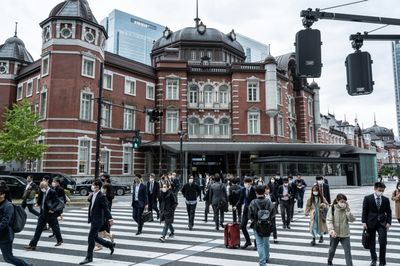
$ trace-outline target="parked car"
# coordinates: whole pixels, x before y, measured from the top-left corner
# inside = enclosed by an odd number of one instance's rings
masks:
[[[21,199],[24,192],[26,188],[27,183],[26,179],[23,178],[18,176],[2,175],[0,175],[0,181],[4,181],[9,188],[10,190],[10,194],[12,198]]]
[[[53,181],[51,180],[56,179],[60,180],[60,184],[64,189],[68,190],[72,193],[74,192],[76,184],[76,181],[71,177],[63,173],[57,172],[11,172],[10,175],[22,177],[26,179],[30,174],[33,178],[33,181],[37,184],[39,185],[43,178],[46,175],[50,177],[49,184]]]
[[[76,185],[75,193],[77,193],[82,196],[87,196],[91,191],[91,189],[92,179],[88,179]],[[112,181],[111,184],[113,188],[114,194],[120,196],[124,195],[125,193],[129,193],[130,191],[130,186],[128,185],[122,185]]]

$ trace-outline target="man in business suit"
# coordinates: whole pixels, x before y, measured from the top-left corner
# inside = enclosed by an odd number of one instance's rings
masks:
[[[291,205],[294,195],[294,193],[291,186],[290,186],[288,178],[283,178],[283,185],[281,185],[278,189],[278,194],[280,205],[283,229],[290,229],[290,224],[292,215],[291,210],[292,212]]]
[[[224,213],[223,206],[228,204],[227,193],[225,185],[220,182],[220,177],[217,173],[214,177],[214,182],[210,187],[208,192],[209,194],[209,201],[212,206],[214,214],[214,218],[216,229],[217,230],[219,230],[219,226],[223,227],[224,217]]]
[[[27,183],[25,191],[23,195],[21,206],[21,207],[25,209],[27,206],[29,211],[30,212],[37,217],[41,214],[33,208],[35,204],[35,193],[36,193],[38,189],[37,185],[33,182],[33,177],[29,175],[27,178]]]
[[[371,266],[376,266],[377,261],[376,246],[375,248],[376,240],[376,231],[379,235],[378,239],[380,248],[379,255],[379,265],[382,266],[386,265],[386,254],[387,236],[387,232],[391,225],[392,216],[390,204],[389,199],[383,195],[386,186],[380,182],[376,182],[374,186],[374,193],[370,195],[364,197],[362,215],[362,219],[363,227],[368,230],[369,236],[369,242],[371,258]]]
[[[111,256],[114,252],[115,243],[103,239],[98,236],[99,231],[103,225],[104,221],[108,221],[111,227],[113,223],[112,215],[108,207],[107,200],[105,196],[101,191],[102,184],[101,180],[97,179],[92,182],[91,189],[93,192],[89,194],[88,201],[90,202],[88,212],[88,221],[91,225],[88,237],[88,246],[86,258],[79,264],[81,265],[89,263],[93,261],[93,252],[95,245],[95,241],[101,245],[110,249]]]
[[[331,204],[330,191],[329,185],[324,181],[324,177],[319,175],[320,176],[316,176],[316,181],[320,191],[329,204]]]
[[[40,213],[35,231],[34,237],[33,238],[25,249],[35,251],[36,247],[42,233],[45,228],[47,223],[49,224],[52,230],[56,237],[57,241],[56,246],[62,245],[63,241],[61,234],[60,229],[57,218],[59,212],[58,205],[60,207],[56,192],[52,189],[51,189],[46,181],[42,181],[40,184],[40,188],[41,192],[38,198],[38,204],[40,204]]]
[[[148,196],[146,186],[144,185],[140,175],[137,174],[134,178],[134,184],[132,190],[132,203],[131,205],[133,209],[133,218],[138,225],[138,229],[136,235],[140,235],[142,232],[143,225],[142,216],[144,209],[148,207]]]
[[[252,181],[253,181],[251,177],[245,177],[244,182],[244,188],[242,192],[242,198],[241,196],[242,201],[241,204],[243,204],[243,211],[241,223],[241,229],[246,241],[244,245],[240,248],[244,249],[248,248],[247,247],[252,245],[251,240],[249,234],[247,230],[247,226],[249,219],[249,206],[252,200],[256,199],[256,195],[254,187],[252,185]]]
[[[155,181],[155,176],[154,174],[150,174],[149,181],[147,183],[148,203],[149,209],[152,213],[154,209],[155,210],[157,215],[157,221],[159,218],[159,210],[157,204],[158,199],[160,191],[160,186],[159,182]]]

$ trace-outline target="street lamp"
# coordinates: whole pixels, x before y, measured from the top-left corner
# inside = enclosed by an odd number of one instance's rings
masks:
[[[186,131],[183,130],[182,120],[180,123],[180,131],[179,129],[178,134],[180,138],[180,167],[182,178],[184,178],[184,172],[183,174],[184,166],[183,168],[184,163],[183,150],[183,139],[186,134]]]

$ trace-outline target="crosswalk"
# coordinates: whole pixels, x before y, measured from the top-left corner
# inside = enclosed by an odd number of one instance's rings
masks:
[[[174,226],[176,231],[174,238],[168,240],[164,243],[158,242],[163,225],[156,221],[144,224],[143,235],[135,236],[137,226],[132,219],[132,212],[130,207],[118,206],[114,207],[112,213],[116,223],[112,228],[112,233],[116,235],[115,241],[117,244],[114,255],[109,255],[109,250],[105,248],[100,251],[95,252],[93,263],[87,265],[122,266],[134,265],[141,266],[168,265],[184,266],[193,265],[217,265],[236,266],[257,265],[258,259],[258,253],[250,248],[246,250],[236,249],[226,249],[223,244],[223,230],[215,231],[212,219],[207,223],[203,222],[204,214],[204,204],[199,202],[196,214],[194,231],[187,230],[187,222],[186,207],[180,203],[176,212]],[[26,251],[22,248],[27,245],[32,237],[36,226],[36,219],[29,218],[24,231],[16,235],[14,242],[14,254],[35,265],[55,265],[59,266],[76,265],[86,256],[88,228],[87,217],[87,208],[71,208],[64,211],[64,221],[60,223],[64,244],[58,248],[54,246],[56,240],[47,237],[51,231],[44,231],[36,251]],[[290,230],[282,230],[279,214],[277,218],[278,236],[279,244],[270,243],[270,260],[268,265],[305,265],[309,266],[326,265],[329,241],[327,236],[324,243],[310,246],[311,237],[308,231],[308,218],[299,213],[296,213]],[[361,235],[362,231],[360,218],[351,226],[352,235],[351,242],[354,265],[367,266],[370,262],[369,250],[364,250],[361,244]],[[394,220],[388,235],[387,258],[388,265],[400,265],[400,225]],[[344,254],[343,250],[339,246],[334,261],[334,265],[345,265]],[[225,222],[231,222],[231,214],[227,212]],[[9,265],[3,262],[0,258],[0,265]],[[240,243],[244,243],[243,237]],[[211,212],[209,217],[213,217]]]

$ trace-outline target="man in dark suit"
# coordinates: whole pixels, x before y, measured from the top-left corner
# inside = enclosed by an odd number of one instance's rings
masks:
[[[150,174],[149,181],[147,183],[148,203],[149,209],[152,213],[153,210],[155,210],[157,215],[157,219],[159,219],[159,210],[157,204],[158,199],[160,191],[160,186],[159,182],[155,181],[155,176],[154,174]]]
[[[148,195],[146,187],[143,183],[143,180],[142,180],[140,175],[136,175],[134,179],[134,183],[132,191],[132,203],[131,205],[133,209],[133,218],[138,225],[138,229],[136,235],[140,235],[142,232],[143,225],[142,216],[144,209],[148,207]]]
[[[248,248],[247,247],[252,245],[251,240],[249,234],[247,230],[247,225],[249,220],[249,216],[248,214],[249,210],[249,206],[252,200],[256,199],[256,193],[254,188],[252,185],[252,178],[247,176],[244,180],[244,188],[242,191],[242,197],[243,211],[241,225],[241,229],[246,241],[244,245],[240,248],[244,249]]]
[[[21,207],[25,209],[27,206],[29,211],[30,212],[36,216],[38,217],[41,214],[32,207],[35,205],[35,196],[38,189],[37,185],[33,182],[33,177],[29,175],[27,178],[27,183],[25,191],[23,195],[22,200]]]
[[[51,189],[46,181],[41,181],[40,186],[41,192],[38,198],[38,204],[40,204],[40,213],[35,231],[34,237],[33,238],[25,249],[35,251],[36,247],[42,233],[45,228],[47,223],[49,224],[52,230],[56,237],[57,241],[56,246],[60,246],[63,242],[57,218],[59,211],[58,206],[60,206],[57,196],[56,192],[52,189]]]
[[[98,236],[99,231],[103,225],[104,221],[108,221],[111,227],[113,221],[110,210],[109,210],[106,197],[102,194],[101,190],[102,184],[101,180],[97,179],[92,182],[91,188],[93,192],[89,194],[88,201],[90,202],[88,212],[88,221],[91,225],[88,237],[88,246],[86,258],[79,264],[81,265],[89,263],[93,261],[93,252],[95,245],[95,241],[101,245],[110,249],[111,256],[114,252],[115,243],[103,239]]]
[[[320,176],[316,176],[317,186],[318,184],[319,189],[324,197],[327,201],[330,205],[331,204],[330,191],[329,185],[324,181],[324,177],[319,175]]]
[[[380,248],[379,255],[379,265],[382,266],[386,265],[386,254],[387,236],[387,232],[391,225],[392,215],[391,210],[390,203],[388,198],[382,195],[384,191],[386,186],[382,183],[376,182],[374,186],[375,191],[372,195],[365,196],[363,203],[362,218],[363,227],[368,230],[369,236],[369,242],[371,258],[371,266],[376,266],[377,261],[376,246],[375,248],[376,240],[376,231],[379,235],[378,239]]]
[[[209,194],[209,201],[212,206],[213,209],[215,226],[216,230],[219,230],[219,226],[223,227],[224,217],[224,207],[228,205],[227,193],[225,185],[221,183],[220,177],[217,173],[214,177],[214,182],[210,187],[208,192]]]
[[[294,191],[293,191],[291,186],[290,186],[288,178],[283,178],[283,185],[281,185],[278,189],[278,194],[280,205],[283,229],[288,228],[286,229],[290,229],[290,224],[292,215],[291,212],[291,205],[294,195]]]

